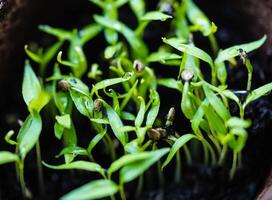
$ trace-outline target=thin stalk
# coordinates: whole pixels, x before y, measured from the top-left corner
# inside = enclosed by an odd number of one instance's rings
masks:
[[[38,139],[38,142],[36,144],[36,152],[37,162],[38,174],[39,186],[40,192],[42,195],[43,196],[45,194],[44,191],[45,193],[44,188],[44,181],[43,172],[41,158],[41,154],[40,143]]]
[[[144,180],[144,178],[143,173],[141,176],[140,174],[140,178],[139,176],[136,192],[135,195],[135,199],[139,199],[140,196],[142,192]]]
[[[113,142],[112,141],[108,134],[105,134],[106,142],[107,140],[108,147],[110,151],[110,152],[113,162],[116,158],[116,154]]]
[[[123,184],[120,184],[120,189],[119,189],[121,200],[126,200],[126,197]]]
[[[24,172],[24,161],[19,161],[18,164],[19,174],[19,178],[20,186],[22,191],[22,195],[24,199],[30,199],[32,196],[30,192],[27,188],[25,183]]]
[[[214,35],[215,34],[210,34],[208,37],[210,42],[213,53],[216,57],[217,54],[219,49],[218,44]]]
[[[222,150],[220,156],[218,163],[220,165],[222,165],[224,160],[225,160],[226,155],[227,151],[227,145],[224,145]]]
[[[245,64],[247,68],[248,72],[248,77],[247,86],[247,90],[250,91],[251,90],[252,78],[253,67],[249,59],[246,59]]]
[[[175,183],[180,183],[181,177],[181,164],[180,151],[178,150],[176,154],[176,161],[175,176]]]
[[[187,145],[185,143],[184,148],[184,150],[187,161],[187,162],[190,166],[192,163],[192,157],[189,149]]]
[[[230,174],[230,179],[233,179],[235,172],[237,168],[237,152],[233,152],[233,160],[231,169]]]
[[[162,186],[164,182],[164,178],[163,174],[161,170],[162,165],[160,159],[157,163],[157,170],[159,182],[159,185]],[[157,147],[156,143],[154,143],[152,149],[153,151],[157,149]]]

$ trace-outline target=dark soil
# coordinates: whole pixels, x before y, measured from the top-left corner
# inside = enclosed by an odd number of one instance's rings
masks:
[[[166,178],[166,184],[162,187],[158,186],[155,180],[148,180],[151,176],[146,177],[147,183],[144,187],[144,192],[140,199],[153,200],[167,199],[196,200],[247,200],[254,199],[261,190],[271,167],[271,160],[272,149],[270,143],[272,136],[270,132],[272,125],[272,110],[271,99],[265,98],[253,103],[245,115],[252,120],[253,125],[249,132],[249,140],[243,156],[243,168],[238,170],[232,182],[228,181],[228,168],[212,168],[196,163],[191,166],[183,166],[181,183],[177,185],[172,182],[172,175]],[[28,15],[27,31],[16,47],[12,47],[12,52],[17,52],[18,55],[7,55],[4,61],[0,59],[0,63],[7,63],[2,81],[0,86],[1,92],[6,97],[0,99],[1,113],[0,125],[1,129],[0,142],[1,150],[11,148],[3,142],[4,133],[10,129],[18,130],[17,119],[24,119],[26,115],[26,110],[21,97],[21,79],[24,54],[22,50],[23,44],[33,41],[37,41],[41,44],[46,45],[52,41],[36,30],[36,24],[48,24],[65,28],[80,27],[90,22],[89,17],[93,10],[97,11],[95,7],[86,1],[59,0],[57,4],[54,0],[37,0],[35,6],[36,10],[29,11],[32,17]],[[26,183],[33,193],[35,199],[56,199],[71,190],[91,180],[94,176],[84,172],[56,171],[44,168],[45,188],[44,194],[39,191],[37,174],[35,153],[34,151],[26,158]],[[228,1],[220,1],[212,0],[208,2],[198,1],[201,6],[209,16],[219,27],[218,37],[222,48],[238,43],[255,39],[251,34],[247,34],[247,27],[243,25],[243,20],[238,12],[234,11]],[[18,200],[22,198],[13,163],[5,166],[0,166],[0,200]],[[61,143],[54,138],[53,131],[42,133],[41,143],[43,160],[53,163],[57,162],[54,156],[60,152]],[[254,55],[253,61],[255,69],[254,76],[254,88],[270,81],[271,76],[262,55]],[[241,67],[234,69],[230,69],[229,86],[234,89],[245,88],[241,80],[246,80],[246,71]],[[169,95],[162,97],[162,105],[165,105],[161,114],[162,118],[169,108],[174,105],[178,108],[180,100],[174,92]],[[154,43],[154,32],[146,33],[146,41],[153,44],[159,41],[165,30],[160,24],[153,24],[154,28],[158,28],[156,39]],[[84,134],[79,134],[79,143],[86,146],[84,142],[91,138],[90,131],[83,130]],[[181,124],[179,119],[175,127],[183,133],[189,131],[189,124]],[[99,56],[99,52],[95,51],[92,47],[87,47],[93,60]],[[172,76],[177,71],[168,72],[159,67],[158,74]],[[206,42],[196,35],[196,44],[206,47]],[[129,199],[133,199],[134,184],[128,192]],[[14,35],[18,31],[22,33],[26,29],[15,28],[10,35]],[[134,20],[127,17],[126,9],[122,9],[122,16],[127,20]],[[5,13],[10,10],[9,4],[5,4]],[[46,130],[54,130],[46,125],[50,123],[45,123]],[[0,14],[1,19],[6,19],[4,14]],[[171,166],[170,175],[175,166]],[[86,125],[84,119],[78,118]],[[76,123],[80,129],[82,124]],[[154,7],[150,0],[150,7]],[[8,44],[5,49],[11,48]],[[14,70],[18,73],[13,75]],[[13,56],[19,59],[12,59]],[[96,45],[100,45],[100,41]]]

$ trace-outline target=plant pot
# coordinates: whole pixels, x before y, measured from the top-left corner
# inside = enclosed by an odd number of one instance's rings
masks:
[[[56,2],[52,0],[48,1],[44,0],[24,0],[11,2],[7,0],[10,4],[10,8],[6,8],[7,13],[2,19],[5,24],[14,23],[9,19],[18,18],[22,19],[22,22],[16,22],[14,26],[0,26],[0,33],[3,29],[6,33],[0,40],[6,42],[0,49],[0,56],[4,51],[7,55],[0,59],[0,70],[4,76],[0,78],[0,84],[1,93],[7,95],[1,103],[1,116],[5,116],[1,120],[1,127],[8,129],[19,126],[16,123],[17,118],[23,118],[26,112],[19,100],[21,97],[20,93],[21,87],[21,78],[23,69],[19,66],[23,66],[24,58],[23,45],[28,42],[39,37],[36,30],[36,26],[41,23],[70,28],[75,24],[82,23],[83,25],[88,12],[94,8],[87,3],[77,2],[71,0],[67,1],[63,0]],[[230,2],[231,1],[218,2],[214,0],[208,3],[198,1],[202,5],[208,15],[211,15],[215,20],[219,15],[219,19],[223,19],[226,12],[232,12],[230,19],[234,20],[240,17],[240,11],[243,11],[243,18],[240,18],[242,24],[237,24],[230,27],[238,27],[243,30],[238,35],[234,34],[233,39],[231,34],[227,35],[226,45],[229,45],[229,41],[235,42],[240,40],[244,33],[251,31],[251,34],[246,34],[245,39],[250,39],[267,33],[269,38],[267,46],[261,50],[264,54],[260,55],[259,65],[266,66],[265,69],[260,70],[260,83],[271,81],[269,76],[263,80],[261,73],[268,74],[272,74],[270,59],[272,53],[269,46],[272,44],[272,26],[267,26],[266,21],[272,17],[272,12],[269,10],[265,1],[257,2],[253,0],[248,0],[246,3],[242,0]],[[268,179],[266,186],[261,186],[268,173],[267,168],[271,168],[271,161],[264,166],[263,177],[257,180],[260,180],[258,187],[255,191],[260,191],[264,188],[263,192],[259,195],[258,200],[269,199],[272,191],[270,177]],[[211,180],[216,180],[217,176],[226,175],[223,170],[215,169],[206,169],[199,173],[203,180],[207,178],[211,172]],[[73,183],[60,183],[68,177],[73,177],[73,175],[66,173],[55,182],[69,186],[63,186],[65,192],[67,192],[76,185],[80,185],[83,180]],[[258,148],[259,143],[256,145],[255,139],[260,142],[268,140],[267,134],[254,136],[251,142],[251,146]],[[203,166],[195,166],[191,172],[194,173],[194,168],[197,172]],[[162,198],[161,191],[154,191]],[[0,136],[0,143],[2,148],[1,142],[4,141],[3,136]],[[220,37],[224,39],[224,33],[220,33]],[[234,80],[232,85],[237,85],[236,80]],[[54,144],[47,144],[48,149]],[[269,146],[262,151],[269,151]],[[26,35],[23,37],[18,37],[18,35]],[[234,6],[236,11],[231,10]],[[67,25],[67,21],[72,22]],[[14,75],[14,71],[19,72]],[[84,173],[79,175],[84,177]],[[190,180],[189,175],[186,180]],[[57,150],[52,147],[53,151]],[[169,191],[173,191],[170,187]],[[50,11],[50,16],[47,15]],[[243,23],[246,22],[250,21],[250,23]],[[225,24],[229,22],[222,22]],[[235,72],[233,72],[235,78]],[[256,156],[256,154],[251,155]],[[56,191],[56,189],[51,190]]]

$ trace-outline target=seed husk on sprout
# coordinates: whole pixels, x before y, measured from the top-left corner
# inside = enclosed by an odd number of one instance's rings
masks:
[[[58,88],[62,91],[66,92],[70,89],[70,85],[68,81],[64,79],[63,79],[59,81],[58,82]]]
[[[94,102],[94,112],[98,112],[97,113],[101,111],[102,109],[103,104],[102,103],[100,99],[96,99]]]
[[[194,72],[193,71],[189,69],[185,69],[185,71],[184,69],[181,75],[181,76],[184,81],[189,81],[193,78],[194,74]]]
[[[143,71],[144,69],[144,64],[139,60],[135,60],[133,64],[133,67],[135,71],[139,73]]]

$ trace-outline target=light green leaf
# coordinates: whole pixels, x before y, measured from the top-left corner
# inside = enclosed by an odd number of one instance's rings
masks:
[[[102,27],[100,25],[96,24],[91,24],[87,26],[80,30],[78,34],[80,38],[80,42],[82,46],[84,44],[93,38],[97,35],[102,31]]]
[[[25,65],[23,81],[22,92],[24,100],[28,107],[30,105],[31,101],[38,98],[42,90],[40,83],[31,66],[29,62],[27,60],[25,64]]]
[[[172,16],[162,13],[164,12],[156,11],[150,11],[148,12],[143,16],[140,18],[142,21],[148,21],[157,20],[164,21],[170,18],[172,18]]]
[[[0,165],[12,162],[15,162],[20,159],[19,158],[17,155],[7,151],[0,151]]]
[[[183,88],[182,82],[177,80],[173,78],[161,78],[163,79],[158,79],[157,81],[158,85],[163,85],[161,86],[167,87],[173,89],[175,89],[181,92],[182,92]]]
[[[104,175],[104,169],[98,164],[93,162],[83,161],[75,161],[67,164],[57,165],[50,165],[44,162],[43,161],[43,165],[44,165],[49,168],[59,170],[68,170],[75,169],[88,171],[93,172],[97,172],[101,174],[102,175]]]
[[[71,118],[69,114],[67,114],[60,116],[56,116],[56,119],[59,124],[68,129],[72,128],[71,127]]]
[[[99,82],[94,85],[92,89],[91,94],[93,94],[97,91],[101,89],[103,89],[110,86],[120,83],[127,81],[131,78],[133,74],[129,72],[127,72],[123,77],[117,78],[106,79]]]
[[[61,40],[68,40],[72,38],[73,36],[73,35],[70,31],[62,29],[51,27],[47,25],[41,25],[39,26],[39,30],[40,30],[44,32],[57,37]]]
[[[272,88],[272,83],[269,83],[265,85],[258,88],[254,90],[248,95],[244,104],[243,107],[245,107],[250,103],[255,100],[256,100],[270,92],[271,92]]]
[[[114,29],[116,31],[120,32],[127,40],[131,47],[138,56],[142,58],[146,57],[148,53],[148,51],[147,47],[143,41],[129,28],[124,24],[118,21],[106,18],[101,16],[95,15],[94,18],[96,22],[108,28]]]
[[[169,152],[169,148],[164,148],[151,152],[150,153],[150,157],[146,159],[141,160],[128,164],[121,169],[120,174],[120,182],[122,183],[126,183],[131,181],[141,175],[156,162],[163,156],[168,152]]]
[[[207,85],[203,85],[203,87],[206,97],[210,104],[220,117],[226,122],[230,117],[231,116],[229,111],[219,97],[214,93],[213,92]]]
[[[101,100],[102,101],[104,106],[106,110],[107,116],[111,127],[115,135],[122,144],[125,145],[127,143],[128,139],[127,133],[122,130],[123,125],[124,126],[120,118],[114,109],[108,104],[105,101]]]
[[[145,113],[145,103],[144,99],[140,96],[138,98],[140,101],[140,108],[137,115],[135,122],[135,127],[140,127],[142,124],[144,119]]]
[[[151,107],[147,115],[146,124],[146,126],[151,127],[152,127],[156,119],[159,112],[160,104],[160,97],[157,91],[155,90],[151,90],[150,98],[154,100],[153,101],[151,105]]]
[[[239,49],[242,49],[247,52],[247,53],[252,51],[260,47],[265,41],[267,37],[266,38],[266,35],[260,39],[256,41],[244,44],[238,45],[233,46],[226,49],[222,51],[220,51],[215,61],[215,63],[220,63],[224,61],[229,60],[239,55]]]
[[[177,39],[173,38],[169,39],[163,38],[163,42],[170,45],[171,46],[180,51],[186,53],[206,62],[213,68],[213,61],[211,57],[204,51],[190,44],[184,44],[178,41]]]
[[[61,200],[84,200],[88,199],[89,200],[94,199],[98,199],[111,196],[115,194],[119,189],[117,185],[113,181],[109,180],[95,180],[80,187],[70,192],[62,197],[61,196]]]
[[[155,62],[166,63],[166,61],[173,60],[179,60],[183,57],[177,54],[172,53],[164,51],[157,51],[159,52],[154,52],[149,55],[146,60],[146,62],[151,63],[151,62]]]
[[[145,12],[145,1],[143,0],[131,0],[129,1],[130,5],[130,6],[132,10],[136,16],[139,21],[140,19],[144,14]]]
[[[142,160],[151,158],[153,156],[153,152],[143,152],[139,153],[129,154],[123,156],[120,158],[114,161],[110,166],[108,170],[108,174],[110,175],[115,172],[121,168],[130,164],[134,162],[142,161]]]
[[[42,127],[42,123],[40,115],[35,111],[33,113],[28,116],[20,130],[18,135],[17,138],[19,150],[19,153],[23,159],[24,158],[27,154],[34,146],[37,142],[39,138],[41,131]]]
[[[87,117],[91,117],[93,113],[93,99],[89,96],[82,95],[82,93],[80,93],[74,90],[70,90],[70,94],[73,101],[78,111],[83,115]]]
[[[250,120],[246,120],[236,117],[232,117],[226,122],[226,126],[233,128],[249,128],[251,126],[251,122]]]
[[[197,137],[195,135],[191,134],[185,134],[178,138],[172,146],[168,155],[162,166],[162,170],[165,166],[167,166],[174,156],[178,150],[182,147],[188,142],[193,139],[197,139]]]

